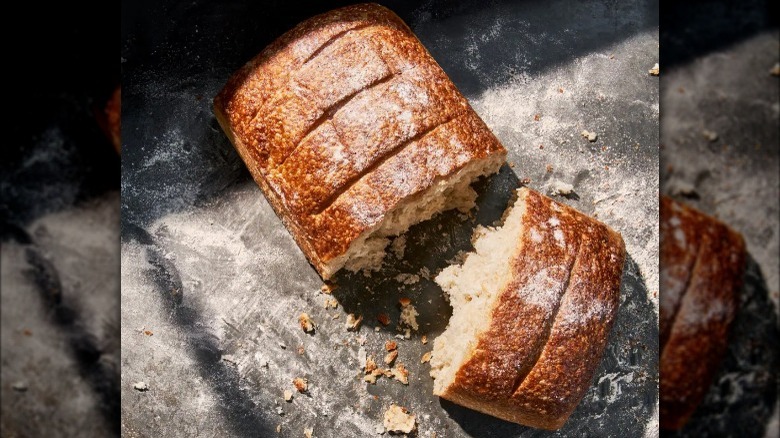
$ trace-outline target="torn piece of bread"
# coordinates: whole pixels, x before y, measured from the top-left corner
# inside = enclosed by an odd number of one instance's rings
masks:
[[[446,331],[435,340],[431,367],[435,394],[459,404],[506,420],[538,428],[557,429],[563,425],[589,387],[595,370],[599,363],[618,307],[625,248],[621,237],[605,225],[527,188],[520,188],[516,202],[505,214],[502,227],[494,229],[480,229],[475,236],[475,251],[469,254],[463,264],[447,267],[435,280],[449,295],[453,313]]]
[[[730,329],[738,307],[746,260],[746,249],[742,236],[718,220],[666,197],[661,197],[660,274],[661,284],[660,307],[660,424],[663,429],[679,429],[683,427],[705,396],[720,366],[726,351]]]
[[[497,172],[507,156],[503,147],[403,21],[390,10],[375,4],[360,4],[339,9],[308,19],[278,39],[231,77],[214,101],[215,115],[269,201],[314,267],[326,280],[344,267],[354,271],[380,266],[389,239],[444,210],[458,208],[465,211],[473,205],[476,195],[469,185],[481,176]]]

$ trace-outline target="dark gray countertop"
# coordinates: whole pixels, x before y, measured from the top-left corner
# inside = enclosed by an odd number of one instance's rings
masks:
[[[313,428],[315,436],[366,436],[374,432],[390,402],[401,404],[418,416],[418,436],[632,436],[657,434],[658,79],[646,73],[658,60],[657,2],[647,1],[574,3],[562,1],[539,2],[386,3],[405,19],[509,151],[509,162],[498,175],[479,184],[480,198],[472,219],[449,212],[411,229],[403,258],[388,256],[385,268],[371,277],[340,275],[334,293],[340,304],[337,309],[325,309],[320,280],[263,197],[214,119],[210,101],[232,72],[282,32],[308,16],[330,9],[330,5],[264,5],[198,2],[123,6],[123,89],[122,274],[122,428],[126,436],[190,435],[271,436],[281,424],[281,436],[301,436],[305,427]],[[547,193],[556,181],[573,184],[575,195],[560,200],[600,219],[624,234],[629,256],[624,275],[619,317],[591,389],[563,429],[556,434],[510,424],[433,397],[427,366],[418,359],[433,346],[419,342],[424,333],[431,340],[445,328],[451,309],[431,278],[462,250],[470,250],[470,236],[475,224],[492,225],[505,209],[510,192],[526,177],[530,187]],[[385,378],[371,386],[363,382],[358,360],[361,349],[378,357],[385,341],[397,335],[398,298],[410,297],[420,313],[420,330],[399,343],[399,359],[411,370],[409,387]],[[281,395],[296,376],[309,378],[310,391],[286,404]],[[366,323],[357,335],[343,329],[346,313],[363,313]],[[305,310],[320,325],[314,335],[305,335],[298,326],[297,316]],[[388,313],[393,323],[374,332],[377,313]],[[400,274],[420,274],[419,281],[407,285],[395,278]],[[593,144],[579,135],[585,129],[599,133]],[[132,389],[139,380],[150,385],[146,393]]]

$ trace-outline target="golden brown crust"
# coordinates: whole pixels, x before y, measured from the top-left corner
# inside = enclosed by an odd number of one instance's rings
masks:
[[[489,329],[480,335],[475,351],[458,371],[454,382],[439,395],[465,406],[511,421],[539,428],[556,429],[563,425],[584,394],[598,365],[619,304],[619,293],[625,250],[622,238],[603,224],[531,190],[521,189],[519,193],[526,203],[521,239],[512,266],[513,278],[503,290],[493,311]]]
[[[404,199],[422,193],[440,179],[452,176],[471,161],[507,153],[402,20],[385,8],[371,3],[346,7],[309,19],[278,39],[234,75],[213,102],[216,116],[268,199],[313,265],[326,278],[332,274],[325,269],[328,262],[344,253],[358,236],[380,223],[387,212]]]
[[[683,427],[705,395],[721,363],[727,347],[729,330],[738,306],[746,257],[745,245],[741,236],[723,223],[696,210],[668,199],[663,200],[669,208],[662,211],[661,222],[667,224],[669,230],[684,230],[685,235],[698,234],[698,246],[688,246],[690,253],[684,260],[695,259],[693,263],[685,267],[668,264],[681,258],[662,259],[660,267],[662,276],[670,270],[681,271],[688,278],[686,286],[680,297],[677,312],[671,317],[661,308],[663,318],[672,320],[667,342],[662,346],[660,361],[660,422],[663,429],[678,429]],[[679,245],[680,233],[667,232],[661,235],[662,254],[665,246]]]

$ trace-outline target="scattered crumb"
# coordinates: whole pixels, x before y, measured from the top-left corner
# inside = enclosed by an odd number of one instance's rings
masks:
[[[348,314],[346,321],[345,326],[348,331],[355,331],[359,330],[363,317],[360,315],[356,317],[354,314]]]
[[[591,142],[595,142],[597,140],[598,136],[596,132],[590,132],[586,130],[581,131],[581,136],[585,138],[589,141]]]
[[[278,424],[276,428],[276,432],[279,433],[280,433],[282,428],[281,429],[281,424]]]
[[[313,428],[305,428],[304,431],[304,437],[307,438],[312,438],[313,436]]]
[[[28,389],[28,385],[24,382],[20,381],[12,384],[12,389],[17,392],[26,392]],[[144,391],[148,389],[148,388],[145,383],[141,382],[140,382],[136,384],[135,388],[140,391]],[[144,385],[145,389],[139,389],[137,385],[139,385],[139,383]]]
[[[535,114],[534,119],[534,121],[540,121],[541,117],[541,115],[539,114]]]
[[[25,336],[32,336],[33,332],[29,329],[26,328],[22,330],[22,334]]]
[[[427,335],[422,335],[421,339],[421,343],[423,344],[427,344],[428,342],[428,340]]]
[[[553,166],[549,164],[547,164],[546,167],[546,172],[548,173],[552,173],[553,171]]]
[[[419,270],[419,273],[418,273],[422,278],[431,279],[431,273],[428,267],[424,266]]]
[[[515,168],[516,165],[514,161],[513,161],[509,162],[510,169],[511,168]]]
[[[551,196],[558,196],[558,195],[562,196],[569,195],[573,192],[574,188],[572,184],[565,183],[559,180],[555,180],[550,184],[550,188],[549,192]]]
[[[388,351],[389,352],[397,349],[397,344],[395,341],[389,340],[390,341],[386,341],[385,346],[386,351]]]
[[[141,392],[145,392],[149,390],[149,387],[147,383],[140,381],[138,382],[137,382],[133,385],[134,389]],[[14,387],[15,391],[20,389],[17,389],[15,385]],[[23,390],[26,390],[26,386],[25,386]],[[14,384],[17,385],[19,384]]]
[[[308,389],[308,379],[298,377],[293,380],[293,384],[298,392],[303,393],[307,391]]]
[[[302,345],[297,348],[297,352],[299,355],[303,355],[305,352],[305,347]]]
[[[290,390],[284,390],[283,394],[285,402],[291,402],[293,398],[293,392]]]
[[[532,181],[531,178],[525,177],[521,179],[520,182],[521,185],[526,186],[530,185]]]
[[[427,352],[425,353],[424,353],[421,359],[421,363],[425,363],[429,362],[432,356],[432,354],[431,352]]]
[[[334,298],[327,298],[325,301],[324,305],[325,309],[333,308],[331,309],[337,309],[339,304],[337,300]]]
[[[333,290],[334,290],[338,287],[336,285],[332,285],[326,283],[321,286],[320,292],[324,294],[331,294]]]
[[[396,367],[390,370],[389,369],[391,376],[403,384],[408,386],[408,379],[409,371],[405,368],[403,364],[399,363]]]
[[[375,326],[374,329],[375,332],[379,332],[381,331],[381,327],[377,326]],[[389,321],[388,322],[389,324]]]
[[[144,333],[147,336],[153,336],[153,332],[149,330],[144,330],[143,334]]]
[[[376,377],[373,373],[365,376],[364,376],[363,380],[368,383],[371,384],[375,384],[377,380],[377,375]]]
[[[653,67],[648,71],[649,74],[653,76],[659,76],[660,72],[659,64],[657,63],[655,63]]]
[[[384,359],[384,363],[387,365],[392,365],[392,364],[396,359],[398,355],[398,351],[396,350],[395,350],[388,352]]]
[[[365,373],[370,373],[377,369],[378,368],[376,363],[372,356],[368,356],[366,359],[364,369]]]
[[[405,340],[407,340],[411,339],[411,335],[410,328],[409,330],[408,328],[404,330],[404,336],[403,336]]]
[[[411,305],[411,299],[410,299],[406,297],[403,297],[399,299],[399,304],[403,307],[408,306],[410,303]]]
[[[394,279],[398,282],[404,284],[409,285],[418,283],[420,279],[419,275],[404,273],[396,275]]]
[[[564,89],[562,88],[558,88],[558,93],[562,93],[560,94],[564,93]]]
[[[390,246],[390,251],[394,254],[396,258],[401,259],[403,258],[405,252],[406,238],[405,234],[394,239]]]
[[[382,314],[377,315],[377,319],[382,325],[386,326],[390,324],[390,319],[388,315],[384,313],[380,313]]]
[[[713,142],[717,141],[719,137],[717,133],[713,131],[707,130],[709,129],[705,129],[701,132],[705,139],[706,139],[710,142]]]
[[[780,76],[780,63],[776,63],[770,70],[770,74],[774,76]]]
[[[276,411],[278,415],[283,416],[285,412],[284,411],[280,406],[277,406]]]
[[[400,323],[409,327],[416,331],[417,331],[419,327],[416,318],[419,314],[414,306],[410,304],[403,306],[400,316]]]
[[[335,320],[340,318],[340,314],[337,313],[333,315],[332,318],[334,320]]]
[[[304,332],[309,333],[313,333],[315,329],[315,325],[307,313],[301,313],[298,319],[300,325]]]
[[[390,408],[385,412],[383,424],[385,429],[390,432],[403,433],[410,433],[416,428],[416,419],[414,415],[409,414],[407,409],[393,404],[391,404]]]
[[[375,428],[375,430],[376,434],[380,435],[385,433],[385,429],[383,425],[377,425]]]

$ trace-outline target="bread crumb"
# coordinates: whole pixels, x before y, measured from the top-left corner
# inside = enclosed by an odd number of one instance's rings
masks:
[[[388,315],[384,313],[380,313],[382,314],[377,315],[377,319],[382,325],[386,326],[390,324],[390,319]]]
[[[315,330],[315,323],[311,319],[307,313],[301,313],[298,319],[300,325],[304,332],[309,333],[313,333]]]
[[[305,352],[305,347],[302,345],[297,347],[297,352],[299,355],[303,355]]]
[[[562,88],[558,88],[558,93],[562,94],[563,92],[564,94],[564,89]]]
[[[410,433],[416,428],[416,419],[414,415],[409,414],[408,410],[392,403],[390,407],[385,413],[383,423],[385,429],[390,432],[401,433]]]
[[[562,196],[569,195],[573,192],[574,188],[572,184],[565,183],[559,180],[555,180],[550,184],[550,188],[549,192],[551,196]]]
[[[282,428],[281,429],[281,424],[278,424],[276,427],[276,432],[279,433],[280,433]]]
[[[398,351],[396,350],[392,350],[394,351],[391,351],[385,356],[384,361],[385,364],[390,365],[394,362],[398,355]]]
[[[145,382],[139,381],[141,382],[136,382],[133,386],[136,391],[145,392],[149,390],[149,386]],[[26,384],[22,383],[16,383],[13,385],[13,389],[19,392],[23,392],[27,390]]]
[[[374,430],[375,430],[376,434],[381,435],[385,433],[385,429],[383,425],[377,425]]]
[[[419,275],[405,273],[401,273],[394,277],[395,281],[406,285],[410,285],[418,283],[420,279]]]
[[[425,363],[429,362],[432,356],[432,354],[431,352],[427,352],[425,353],[424,353],[421,359],[421,363]]]
[[[580,134],[590,142],[594,142],[597,140],[598,136],[596,132],[590,132],[586,130],[583,130]]]
[[[411,299],[410,299],[406,297],[403,297],[399,299],[399,304],[403,307],[408,306],[410,303],[411,305]]]
[[[386,341],[385,346],[386,351],[388,351],[389,352],[397,349],[397,344],[395,341],[389,340],[390,341]]]
[[[293,380],[293,384],[298,392],[303,393],[307,391],[308,389],[308,379],[298,377]]]
[[[340,314],[337,313],[333,315],[332,318],[334,320],[335,320],[340,318]]]
[[[421,343],[425,345],[426,343],[427,345],[428,341],[427,335],[423,335],[421,338]]]
[[[368,383],[371,384],[375,384],[377,380],[377,376],[376,376],[372,374],[367,374],[369,375],[364,376],[363,380]]]
[[[313,428],[305,428],[304,431],[304,437],[307,438],[312,438],[313,436]]]
[[[770,70],[770,74],[774,76],[780,76],[780,63],[776,63]]]
[[[338,286],[326,283],[321,286],[320,291],[321,293],[326,294],[331,294],[333,290],[335,290]]]
[[[346,321],[345,326],[348,331],[355,331],[359,330],[363,317],[360,315],[356,317],[354,314],[348,314]]]
[[[416,318],[419,314],[414,306],[410,304],[404,305],[402,303],[402,310],[400,316],[400,323],[409,327],[416,331],[420,328],[416,320]]]
[[[283,394],[285,402],[291,402],[293,398],[293,392],[290,390],[284,390]]]
[[[705,129],[701,132],[705,139],[706,139],[710,142],[713,142],[717,141],[719,137],[717,133],[713,131],[707,130],[709,129]]]
[[[397,259],[402,259],[404,255],[406,243],[407,239],[405,234],[394,239],[390,246],[390,249]]]
[[[364,369],[365,373],[370,373],[377,369],[377,365],[372,356],[368,356],[366,359],[365,365]]]
[[[539,114],[535,114],[534,119],[534,121],[540,121],[541,117],[541,115]]]
[[[552,173],[553,171],[553,166],[549,164],[547,164],[546,167],[546,172],[548,173]]]
[[[325,309],[330,309],[328,308],[337,309],[338,307],[338,301],[334,298],[327,298],[325,301],[324,305]]]
[[[408,378],[409,372],[402,363],[398,363],[396,367],[390,370],[389,369],[391,376],[403,384],[408,386]]]
[[[653,67],[648,71],[649,74],[653,76],[659,76],[660,72],[659,64],[657,63],[655,63]]]

